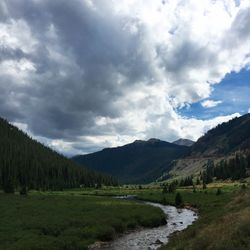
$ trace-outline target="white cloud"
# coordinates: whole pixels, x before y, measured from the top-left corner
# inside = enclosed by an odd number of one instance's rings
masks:
[[[206,120],[196,119],[193,118],[189,119],[180,119],[180,123],[179,127],[181,127],[179,139],[180,137],[184,138],[188,138],[196,141],[196,140],[206,132],[221,123],[226,122],[236,117],[239,117],[240,115],[239,113],[235,113],[230,115],[224,116],[218,116],[214,118]]]
[[[250,21],[250,1],[243,0],[238,4],[231,0],[208,0],[200,1],[194,0],[160,1],[128,0],[112,1],[108,0],[92,1],[65,1],[10,0],[0,3],[0,14],[3,13],[3,20],[0,16],[0,50],[4,52],[0,58],[0,76],[2,80],[0,87],[0,114],[12,120],[26,125],[28,130],[35,135],[45,138],[48,144],[56,148],[71,152],[124,144],[136,139],[155,137],[171,141],[180,137],[196,139],[208,129],[239,114],[218,117],[208,120],[182,117],[176,110],[181,107],[200,101],[203,107],[209,108],[214,107],[222,102],[208,99],[213,91],[213,86],[221,81],[226,74],[250,66],[250,34],[249,29]]]
[[[34,37],[32,35],[29,25],[23,20],[16,20],[10,19],[8,22],[4,23],[0,23],[0,48],[3,49],[20,49],[25,53],[27,53],[34,52],[38,43]]]
[[[223,102],[221,101],[207,100],[203,101],[202,100],[201,105],[205,108],[210,108],[215,107]]]

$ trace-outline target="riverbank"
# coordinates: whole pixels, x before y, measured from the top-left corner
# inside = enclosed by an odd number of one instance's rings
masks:
[[[155,207],[161,208],[165,214],[167,218],[167,224],[159,227],[153,228],[146,228],[148,229],[143,228],[132,233],[125,234],[118,238],[113,241],[102,244],[100,247],[94,248],[94,250],[100,250],[98,249],[107,250],[133,250],[152,249],[150,250],[158,249],[162,245],[167,243],[169,239],[169,236],[176,232],[179,232],[185,229],[194,222],[197,218],[197,214],[190,210],[186,209],[177,208],[173,206],[163,205],[156,203],[145,202],[145,203]]]
[[[250,249],[250,190],[246,188],[247,189],[240,189],[236,190],[231,193],[226,193],[219,195],[218,200],[212,203],[204,205],[200,201],[200,216],[196,223],[195,223],[186,230],[173,236],[168,244],[162,247],[161,250],[185,249],[186,250],[198,250],[202,249],[207,250],[211,249],[216,250],[246,250]]]
[[[55,193],[51,192],[41,193],[35,192],[25,196],[0,194],[0,249],[25,250],[34,249],[45,250],[57,250],[61,249],[68,250],[79,250],[87,249],[89,245],[97,241],[108,241],[113,239],[118,235],[128,230],[143,227],[153,227],[162,225],[166,223],[165,216],[161,209],[144,204],[123,200],[118,200],[108,197],[102,197],[82,195],[78,192],[65,192]]]
[[[182,232],[177,233],[171,236],[171,239],[168,244],[162,247],[162,249],[198,250],[203,249],[214,249],[237,250],[241,249],[246,250],[250,248],[250,241],[249,237],[250,233],[250,214],[249,210],[250,206],[250,191],[247,187],[247,183],[243,184],[239,182],[224,182],[220,183],[213,183],[208,185],[204,191],[201,186],[197,186],[195,193],[192,187],[179,188],[177,191],[181,194],[185,206],[190,206],[195,209],[199,209],[199,220]],[[174,204],[176,193],[171,193],[163,194],[161,187],[154,186],[134,187],[128,186],[124,188],[113,188],[109,190],[97,190],[98,195],[126,195],[130,194],[137,195],[140,199],[165,204]],[[217,192],[218,188],[220,188],[221,192]],[[88,193],[90,191],[85,190],[84,193]]]
[[[9,195],[0,194],[0,249],[26,250],[33,249],[51,250],[63,249],[67,250],[84,249],[96,241],[112,240],[122,233],[137,228],[158,226],[165,221],[165,216],[160,209],[131,201],[117,200],[110,197],[120,195],[135,195],[141,199],[162,204],[174,204],[176,192],[163,194],[160,186],[146,186],[130,186],[95,189],[77,189],[60,192],[30,192],[29,196]],[[190,206],[199,210],[199,219],[185,230],[172,236],[168,244],[162,249],[209,249],[244,250],[250,248],[250,192],[247,186],[243,189],[241,183],[220,183],[208,186],[205,191],[199,185],[194,193],[192,187],[176,189],[181,195],[185,206]],[[217,187],[221,187],[221,193],[217,195]],[[223,248],[224,244],[228,248]]]

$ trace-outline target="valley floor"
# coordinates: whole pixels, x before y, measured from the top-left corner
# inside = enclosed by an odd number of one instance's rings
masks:
[[[244,184],[237,182],[222,183],[213,183],[208,185],[207,189],[203,190],[201,186],[197,188],[196,192],[193,192],[192,187],[180,188],[177,190],[181,195],[186,206],[190,206],[199,210],[199,220],[190,226],[184,231],[177,234],[173,235],[169,243],[161,248],[163,250],[204,250],[208,249],[215,250],[245,250],[250,249],[250,188],[243,188],[248,184]],[[163,194],[161,189],[153,188],[148,186],[141,189],[137,189],[130,187],[123,189],[103,190],[95,191],[99,195],[106,195],[110,194],[114,195],[123,194],[136,194],[139,199],[166,204],[174,204],[175,200],[175,193]],[[221,194],[217,194],[218,187],[221,191]],[[85,191],[85,193],[90,193],[94,191]]]
[[[140,226],[151,227],[162,224],[165,217],[160,209],[131,201],[113,199],[108,196],[134,194],[140,199],[168,204],[174,204],[175,197],[174,193],[163,194],[161,187],[151,186],[125,186],[121,188],[83,189],[49,193],[32,192],[26,197],[15,195],[0,194],[0,249],[65,249],[87,249],[88,245],[98,240],[111,240],[121,233]],[[177,190],[181,195],[186,206],[191,206],[199,210],[199,220],[184,231],[174,235],[167,246],[163,246],[162,249],[188,250],[212,249],[239,250],[250,249],[250,191],[247,187],[243,189],[241,183],[220,183],[209,185],[204,191],[199,186],[195,193],[191,188],[182,188]],[[222,194],[216,195],[218,186],[222,189]]]
[[[148,205],[122,200],[117,200],[107,197],[97,197],[83,196],[79,191],[74,192],[46,193],[33,193],[26,196],[0,194],[0,250],[29,250],[33,249],[46,250],[55,250],[59,249],[68,250],[87,249],[87,246],[98,240],[104,241],[113,239],[118,234],[128,230],[134,229],[140,226],[147,227],[159,226],[165,222],[165,216],[160,208],[153,207]]]

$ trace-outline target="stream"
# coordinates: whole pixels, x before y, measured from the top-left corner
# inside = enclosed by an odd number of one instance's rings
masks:
[[[101,249],[112,250],[150,250],[157,249],[168,242],[170,235],[176,232],[183,230],[193,223],[199,216],[193,211],[189,209],[180,209],[173,206],[149,202],[143,202],[146,204],[161,208],[167,217],[167,224],[165,225],[154,228],[143,228],[137,231],[131,232],[123,235],[114,240],[115,241],[108,242],[102,245]],[[119,198],[129,198],[127,197],[116,197]]]

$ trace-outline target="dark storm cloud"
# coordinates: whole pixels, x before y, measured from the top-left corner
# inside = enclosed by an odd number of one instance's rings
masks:
[[[23,95],[25,100],[19,103],[20,107],[16,110],[17,115],[17,121],[27,123],[30,130],[35,134],[51,138],[71,138],[78,135],[98,134],[95,123],[95,118],[100,116],[111,117],[119,117],[123,111],[120,107],[116,107],[115,102],[128,89],[130,85],[147,78],[151,71],[148,64],[140,52],[135,50],[140,42],[140,34],[130,34],[122,27],[129,21],[124,19],[117,23],[112,17],[93,10],[82,1],[26,1],[6,1],[9,13],[9,18],[16,20],[24,20],[28,25],[34,40],[39,41],[34,52],[26,53],[20,48],[13,50],[4,50],[0,58],[3,60],[27,58],[33,62],[36,69],[36,73],[31,73],[27,80],[28,84],[15,89],[13,85],[6,90],[6,84],[2,84],[0,88],[4,93],[0,101],[3,105],[11,91],[17,91]],[[4,110],[2,104],[1,113],[8,118],[13,119],[13,115],[8,114],[8,108]],[[58,59],[53,58],[53,52],[65,56]],[[50,28],[54,37],[49,37]],[[126,78],[129,71],[129,79]]]
[[[232,48],[236,49],[248,39],[249,9],[242,9],[235,18],[229,31],[225,35],[223,28],[218,30],[223,33],[221,37],[209,30],[209,23],[205,20],[199,34],[195,33],[197,21],[196,11],[209,9],[208,13],[213,13],[215,6],[221,8],[217,1],[212,1],[203,9],[199,1],[168,1],[164,4],[160,1],[120,1],[100,0],[96,1],[86,0],[1,0],[0,8],[0,114],[13,122],[27,125],[27,130],[48,143],[62,141],[76,150],[82,149],[87,152],[87,148],[92,149],[111,145],[112,140],[118,140],[117,135],[125,136],[122,143],[140,135],[144,137],[161,135],[163,139],[174,140],[176,136],[187,136],[181,124],[183,119],[186,127],[186,120],[177,114],[175,108],[185,103],[197,102],[210,95],[210,82],[219,82],[224,76],[238,65],[242,66],[241,62],[245,57],[246,49],[241,47],[242,54],[236,64],[232,63],[225,67]],[[227,55],[221,62],[219,56],[221,52]],[[225,14],[224,6],[219,12]]]
[[[20,49],[10,49],[2,47],[0,49],[0,62],[6,60],[20,60],[21,58],[25,58],[29,56],[27,55]]]

